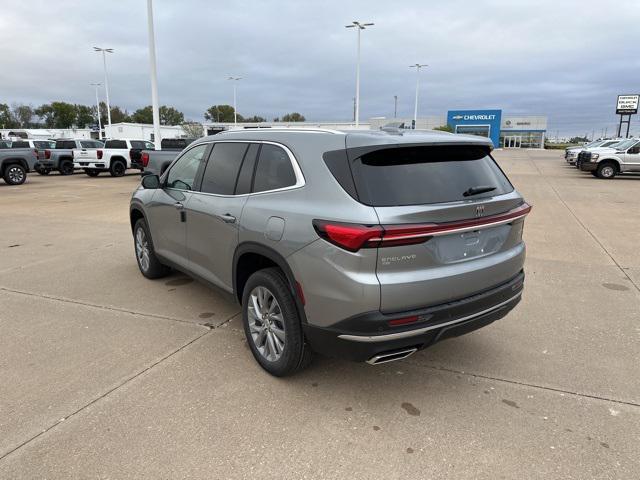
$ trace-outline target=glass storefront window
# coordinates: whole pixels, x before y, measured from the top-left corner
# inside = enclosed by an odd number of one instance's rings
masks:
[[[510,131],[501,131],[499,145],[502,148],[542,148],[543,136],[543,132],[526,132]]]

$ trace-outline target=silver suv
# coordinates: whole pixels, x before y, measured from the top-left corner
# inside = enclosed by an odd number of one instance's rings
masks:
[[[290,374],[308,365],[312,351],[375,364],[398,360],[443,339],[469,332],[505,316],[519,301],[523,290],[525,249],[522,238],[524,219],[531,209],[490,156],[491,142],[485,138],[436,132],[400,131],[396,132],[268,129],[230,132],[203,138],[188,146],[161,176],[146,175],[131,199],[130,216],[138,265],[144,277],[157,278],[174,268],[233,294],[242,306],[244,330],[255,359],[266,370],[277,377]]]

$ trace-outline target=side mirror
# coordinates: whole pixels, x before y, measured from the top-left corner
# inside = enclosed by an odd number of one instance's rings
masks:
[[[142,187],[146,189],[158,189],[160,186],[160,179],[158,175],[150,174],[143,176],[141,183]]]

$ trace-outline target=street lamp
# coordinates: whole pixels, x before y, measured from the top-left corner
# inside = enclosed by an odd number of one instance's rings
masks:
[[[98,94],[98,87],[102,85],[101,83],[91,83],[90,85],[95,87],[96,104],[97,110],[97,114],[99,130],[99,138],[103,138],[102,135],[102,129],[100,112],[100,108]]]
[[[421,64],[417,63],[408,67],[410,68],[416,68],[417,73],[416,86],[415,100],[414,115],[414,130],[417,126],[418,106],[419,89],[420,69],[423,67],[427,67],[427,64]]]
[[[151,87],[152,101],[152,112],[154,131],[154,143],[157,150],[161,149],[161,141],[160,124],[159,111],[158,88],[157,81],[156,58],[155,39],[153,17],[153,11],[152,0],[147,0],[148,34],[150,66]]]
[[[111,118],[109,96],[109,91],[107,70],[106,61],[106,53],[113,53],[113,48],[102,48],[93,46],[95,52],[102,52],[104,69],[105,83],[106,100],[107,114],[109,128],[111,134]],[[106,136],[106,130],[105,132],[105,138]]]
[[[238,77],[230,76],[226,79],[233,81],[233,96],[234,118],[234,125],[237,125],[237,107],[236,103],[237,93],[236,86],[237,88],[237,82],[242,79],[242,77]]]
[[[361,30],[367,29],[365,28],[374,25],[374,23],[361,23],[357,21],[353,21],[351,25],[345,26],[345,28],[356,28],[357,32],[357,54],[356,77],[356,90],[355,113],[355,123],[356,129],[359,125],[359,112],[360,80],[360,44]]]

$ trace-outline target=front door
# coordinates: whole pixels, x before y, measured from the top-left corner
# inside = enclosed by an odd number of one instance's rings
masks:
[[[199,192],[194,192],[187,209],[187,240],[190,269],[201,277],[229,291],[233,291],[232,278],[232,261],[239,237],[240,220],[249,190],[241,185],[243,175],[239,175],[241,170],[251,179],[256,156],[259,149],[259,143],[225,142],[214,143],[212,151],[205,167]]]
[[[521,146],[522,137],[520,136],[505,136],[504,139],[504,148],[520,148]]]
[[[196,146],[183,154],[173,165],[165,177],[161,188],[155,192],[151,202],[147,208],[148,221],[155,250],[159,255],[175,263],[180,266],[187,267],[188,263],[186,240],[186,207],[191,199],[196,179],[201,168],[204,156],[209,146],[205,144]]]
[[[627,150],[624,156],[624,171],[629,171],[636,172],[640,171],[640,141]]]

